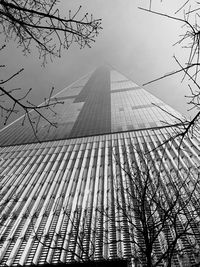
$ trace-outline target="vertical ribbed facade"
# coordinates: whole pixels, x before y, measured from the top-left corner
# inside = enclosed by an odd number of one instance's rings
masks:
[[[41,121],[37,137],[42,142],[38,143],[28,124],[22,127],[19,120],[0,131],[0,266],[19,266],[53,264],[61,264],[79,262],[106,262],[110,260],[138,260],[138,266],[145,266],[144,256],[141,252],[140,246],[144,246],[140,230],[142,226],[136,208],[140,200],[140,190],[136,190],[136,185],[143,187],[143,178],[147,174],[145,165],[149,171],[149,192],[159,191],[160,199],[169,206],[173,197],[177,195],[177,189],[182,189],[177,205],[181,207],[181,212],[176,221],[177,230],[183,229],[188,221],[191,234],[179,240],[178,244],[179,248],[185,247],[185,255],[174,253],[172,262],[173,266],[192,266],[198,263],[199,257],[197,252],[200,247],[200,233],[199,229],[200,213],[199,201],[200,188],[198,183],[199,151],[200,143],[197,135],[183,140],[179,138],[169,139],[177,133],[175,117],[180,118],[179,114],[160,100],[116,71],[106,67],[97,69],[93,74],[84,77],[55,96],[65,103],[56,107],[56,119],[59,127],[46,131],[47,126],[45,121]],[[175,235],[169,223],[165,228],[157,237],[153,247],[155,261],[165,250],[166,242]],[[162,211],[156,212],[151,219],[155,220],[162,216]],[[53,119],[53,115],[47,110],[46,115],[49,119]],[[189,197],[190,203],[184,205]],[[159,266],[164,266],[164,259]],[[181,141],[182,149],[178,149]],[[156,180],[160,181],[158,187]]]

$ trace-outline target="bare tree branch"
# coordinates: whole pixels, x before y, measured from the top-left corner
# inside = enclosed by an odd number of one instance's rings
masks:
[[[57,9],[58,0],[47,0],[35,1],[37,0],[26,1],[22,0],[16,1],[0,0],[0,11],[1,33],[5,35],[5,41],[12,39],[16,40],[18,44],[23,50],[25,54],[30,53],[32,44],[36,44],[40,56],[43,60],[44,65],[49,57],[56,56],[60,57],[62,49],[68,49],[72,43],[77,43],[80,48],[84,48],[86,46],[90,47],[101,29],[101,19],[95,19],[87,14],[81,16],[81,5],[73,14],[70,10],[67,17],[61,16],[58,7]]]
[[[51,89],[49,97],[46,99],[44,101],[41,105],[37,106],[28,100],[26,100],[30,93],[32,89],[30,88],[23,96],[19,97],[14,96],[15,91],[21,90],[21,88],[8,89],[4,88],[9,86],[6,84],[15,78],[22,73],[24,69],[20,69],[20,70],[13,74],[8,78],[1,80],[0,85],[0,89],[1,95],[0,93],[1,100],[0,104],[1,116],[4,120],[4,125],[6,125],[13,114],[21,113],[25,115],[22,121],[22,125],[24,125],[26,118],[30,125],[37,140],[40,141],[37,136],[39,126],[40,118],[47,122],[50,127],[57,127],[56,123],[47,118],[43,111],[47,109],[52,113],[56,113],[53,109],[56,105],[63,104],[63,102],[56,99],[52,99],[52,95],[54,90],[54,87]],[[37,117],[32,118],[32,111]],[[9,98],[9,102],[5,100]]]
[[[181,166],[176,171],[176,181],[164,166],[163,158],[160,158],[160,147],[153,152],[145,155],[142,148],[138,149],[131,147],[130,155],[133,157],[130,163],[130,157],[127,157],[127,162],[122,162],[120,155],[116,151],[113,155],[120,169],[121,174],[124,180],[122,186],[127,195],[127,199],[129,199],[130,206],[124,205],[123,197],[121,192],[117,190],[119,181],[119,177],[115,180],[116,192],[116,205],[120,215],[115,216],[118,223],[122,226],[125,219],[129,225],[129,229],[133,229],[134,236],[129,232],[130,238],[130,242],[135,245],[137,249],[131,256],[134,260],[148,267],[160,266],[160,264],[165,264],[165,266],[173,266],[174,260],[185,252],[195,253],[189,241],[190,237],[194,237],[195,233],[191,228],[192,223],[194,223],[195,209],[193,214],[191,210],[188,213],[188,207],[192,201],[195,201],[194,197],[198,184],[198,177],[194,183],[194,187],[189,190],[186,186],[187,182],[191,180],[190,172],[188,171],[187,176],[183,177],[180,172]],[[153,160],[152,156],[158,155],[160,159],[160,165]],[[114,219],[105,212],[105,216],[111,221]],[[169,180],[172,187],[167,186],[166,181]],[[187,198],[183,200],[183,193],[187,195]],[[120,239],[113,242],[124,242]],[[185,217],[185,223],[180,219]],[[161,173],[161,169],[166,171]],[[162,243],[162,247],[158,248]],[[131,152],[133,149],[134,153]],[[177,164],[179,165],[179,160]]]

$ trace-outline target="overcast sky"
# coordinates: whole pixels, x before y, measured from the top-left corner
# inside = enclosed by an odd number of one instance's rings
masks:
[[[80,77],[106,62],[110,63],[118,70],[140,85],[164,74],[172,71],[178,68],[173,58],[174,53],[182,63],[186,58],[185,50],[173,45],[178,39],[181,32],[181,24],[175,21],[148,13],[138,9],[139,6],[148,8],[148,0],[65,0],[61,0],[60,5],[63,12],[71,9],[75,11],[82,4],[82,12],[92,13],[95,18],[102,18],[102,25],[103,27],[91,49],[89,48],[81,49],[75,44],[68,50],[63,51],[62,57],[51,62],[43,68],[36,52],[24,57],[20,48],[13,42],[8,43],[7,47],[1,55],[1,63],[7,65],[6,73],[12,73],[23,67],[25,68],[24,72],[15,80],[14,85],[26,89],[33,87],[33,91],[30,97],[35,103],[39,104],[48,93],[51,86],[55,86],[57,92]],[[184,95],[188,94],[187,88],[187,84],[181,84],[181,76],[174,76],[144,87],[148,90],[180,112],[187,115],[187,107]],[[172,14],[181,6],[182,1],[167,1],[153,0],[153,9]],[[182,16],[181,13],[176,16]]]

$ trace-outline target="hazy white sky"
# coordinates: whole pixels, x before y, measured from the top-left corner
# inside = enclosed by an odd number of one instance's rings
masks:
[[[72,46],[69,50],[63,51],[62,57],[49,63],[45,68],[41,67],[41,62],[38,58],[38,54],[34,51],[25,58],[20,48],[16,48],[17,44],[10,42],[4,52],[5,53],[1,53],[1,63],[8,65],[5,75],[16,71],[23,66],[26,70],[17,78],[12,86],[21,87],[25,89],[33,87],[31,98],[38,104],[47,96],[50,88],[53,84],[57,91],[62,89],[86,73],[107,62],[140,85],[146,82],[178,68],[173,58],[174,53],[182,63],[186,59],[185,50],[172,46],[179,39],[178,35],[181,34],[180,23],[142,11],[138,8],[139,6],[148,8],[149,0],[60,0],[60,6],[63,12],[70,9],[75,10],[82,4],[82,12],[92,13],[95,18],[102,18],[102,24],[103,28],[92,47],[92,48],[79,49],[76,45]],[[179,111],[185,114],[187,109],[185,95],[189,93],[187,90],[187,84],[181,84],[181,76],[175,76],[152,84],[145,87],[151,92]],[[153,9],[172,14],[181,6],[182,1],[167,1],[153,0]],[[176,16],[182,16],[181,13]]]

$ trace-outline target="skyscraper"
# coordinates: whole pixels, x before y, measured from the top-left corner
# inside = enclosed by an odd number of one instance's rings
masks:
[[[119,259],[140,266],[146,265],[145,246],[143,236],[143,220],[138,217],[144,204],[146,222],[152,227],[152,236],[157,221],[164,222],[153,242],[151,255],[157,262],[177,237],[176,251],[171,258],[174,266],[190,266],[199,262],[200,233],[199,228],[200,213],[198,201],[199,195],[198,174],[200,142],[196,136],[181,140],[181,151],[179,145],[180,138],[171,138],[177,135],[177,125],[180,124],[181,115],[163,102],[115,70],[108,67],[101,67],[77,81],[53,97],[64,104],[55,106],[54,113],[47,109],[45,115],[48,120],[57,122],[57,128],[50,127],[46,120],[40,120],[36,135],[29,124],[21,126],[23,117],[6,127],[0,131],[0,200],[0,266],[59,264],[79,262],[92,262],[109,264]],[[164,266],[167,256],[173,250],[170,249],[160,262],[160,266]],[[141,196],[146,192],[145,201],[141,203]],[[168,218],[163,221],[163,214]],[[162,204],[166,202],[164,211]],[[148,191],[143,191],[146,185]]]

